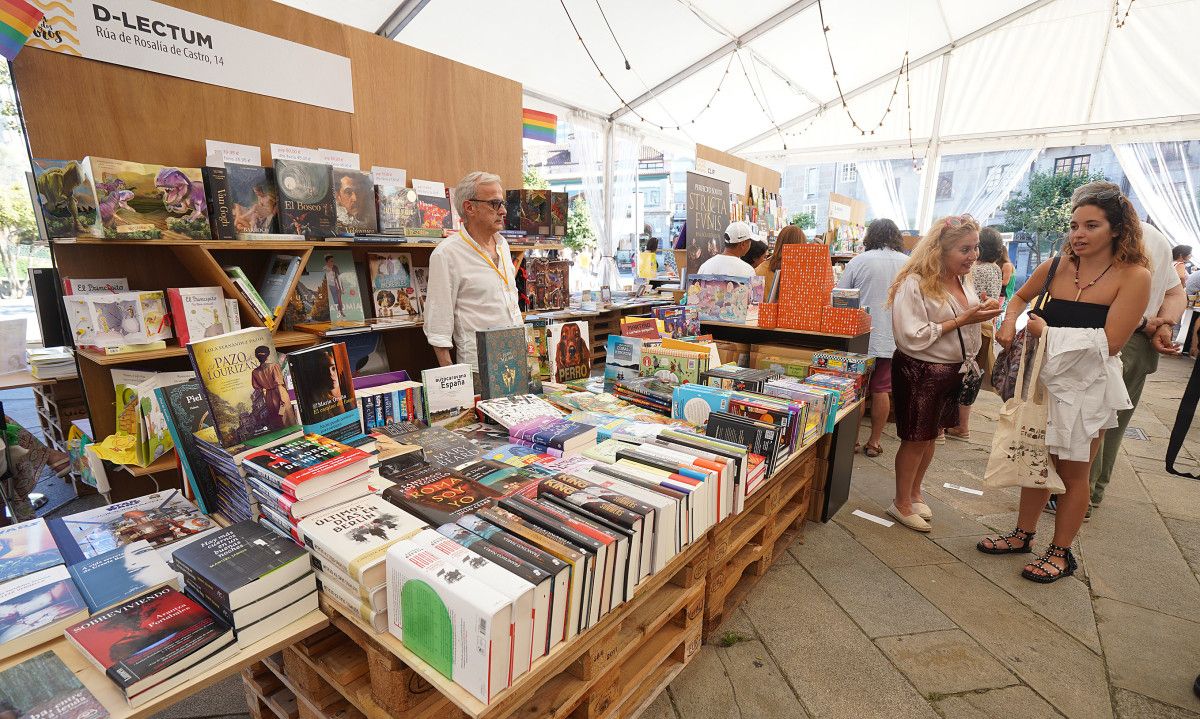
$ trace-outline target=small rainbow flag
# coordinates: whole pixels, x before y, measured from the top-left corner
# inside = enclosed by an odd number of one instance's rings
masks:
[[[0,0],[0,55],[11,61],[15,58],[43,17],[44,13],[25,0]]]
[[[556,115],[526,108],[523,108],[523,138],[528,139],[556,143],[557,119]]]

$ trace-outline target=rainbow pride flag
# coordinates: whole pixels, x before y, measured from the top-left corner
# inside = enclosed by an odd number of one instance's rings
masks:
[[[15,58],[43,17],[44,13],[25,0],[0,0],[0,55],[11,61]]]
[[[523,138],[528,139],[556,143],[557,119],[556,115],[530,109],[523,107]]]

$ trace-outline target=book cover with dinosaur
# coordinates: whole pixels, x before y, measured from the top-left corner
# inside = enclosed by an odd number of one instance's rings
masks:
[[[91,235],[102,238],[143,239],[212,239],[212,231],[209,222],[202,172],[199,168],[180,168],[88,156],[81,162],[83,181],[98,213],[98,222],[91,227]]]
[[[83,174],[80,162],[73,160],[57,160],[33,158],[32,164],[39,203],[49,237],[73,237],[79,234],[90,234],[99,219],[95,202],[83,180]]]

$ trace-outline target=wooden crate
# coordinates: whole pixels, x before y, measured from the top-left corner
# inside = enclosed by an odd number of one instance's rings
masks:
[[[352,616],[341,613],[335,604],[322,602],[340,636],[329,633],[316,635],[290,649],[368,718],[397,717],[404,719],[499,719],[503,717],[550,719],[592,719],[636,716],[674,678],[698,651],[702,641],[705,572],[708,564],[706,539],[702,539],[677,556],[666,568],[645,580],[631,600],[617,607],[592,628],[535,662],[529,672],[487,706],[478,702],[466,692],[425,665],[390,634],[374,635]],[[349,655],[362,664],[335,680],[330,657],[342,656],[338,664],[346,669]]]
[[[717,629],[741,603],[759,579],[798,536],[809,513],[810,503],[813,495],[812,482],[819,461],[813,446],[793,458],[754,495],[748,499],[742,512],[721,522],[712,531],[706,587],[704,631],[705,640],[711,638]]]

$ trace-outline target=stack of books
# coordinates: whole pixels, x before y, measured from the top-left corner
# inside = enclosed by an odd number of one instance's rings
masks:
[[[88,607],[73,583],[63,558],[45,521],[40,518],[0,528],[0,542],[7,550],[0,560],[0,615],[11,618],[0,631],[0,660],[9,657],[61,635],[64,628],[88,616]]]
[[[389,547],[426,527],[424,522],[374,494],[369,495],[306,517],[299,522],[298,529],[305,545],[312,553],[312,563],[319,584],[327,597],[343,606],[379,632],[385,631],[387,624],[386,576],[384,560]]]
[[[48,348],[37,348],[27,350],[27,354],[31,373],[35,378],[46,380],[70,379],[77,376],[77,369],[72,349],[65,347],[52,347]]]
[[[597,435],[595,427],[559,417],[544,416],[516,424],[509,428],[509,435],[511,442],[531,447],[540,452],[560,457],[578,454],[584,449],[595,444]]]
[[[213,427],[205,427],[194,433],[195,449],[210,471],[215,496],[214,509],[233,522],[257,519],[261,514],[259,502],[250,491],[244,467],[244,460],[250,454],[291,441],[302,436],[299,426],[295,426],[257,439],[255,446],[237,445],[227,448],[221,445]]]
[[[92,665],[120,688],[131,707],[137,707],[212,669],[237,653],[238,647],[232,628],[195,601],[172,587],[162,587],[136,597],[69,627],[65,631],[66,637]]]
[[[639,377],[627,379],[616,380],[614,384],[614,393],[617,397],[641,408],[650,410],[656,413],[669,416],[671,412],[671,399],[674,385],[663,382],[653,377]]]
[[[273,634],[318,608],[316,579],[307,552],[291,541],[254,522],[245,521],[218,531],[175,552],[175,564],[184,577],[185,590],[188,595],[234,629],[238,648],[245,648]]]
[[[305,434],[271,446],[244,454],[240,465],[251,494],[256,500],[262,516],[284,535],[302,541],[296,526],[303,518],[371,493],[371,454],[317,434]]]

